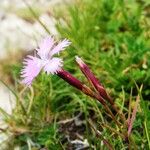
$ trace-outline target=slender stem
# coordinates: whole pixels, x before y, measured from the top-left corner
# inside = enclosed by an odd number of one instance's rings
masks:
[[[37,15],[34,11],[32,7],[28,4],[26,0],[23,0],[23,1],[26,5],[32,14],[39,23],[45,30],[46,32],[50,34],[50,31],[49,30],[45,25],[38,17]]]
[[[146,135],[148,142],[149,150],[150,148],[150,139],[147,127],[146,121],[145,119],[144,124]]]
[[[106,124],[100,124],[103,126],[107,128],[116,134],[120,136],[122,136],[120,137],[124,139],[125,138],[124,135],[119,132],[115,129],[111,127]]]
[[[111,117],[119,127],[121,127],[121,123],[118,121],[116,119],[114,115],[104,100],[100,95],[96,95],[95,93],[94,98],[96,99],[100,102],[101,102],[104,107],[106,110],[111,116]]]
[[[130,146],[132,143],[133,146],[131,147],[135,150],[137,150],[138,149],[136,144],[133,139],[131,135],[129,136]]]
[[[134,123],[137,111],[139,102],[140,102],[140,96],[138,95],[136,99],[135,105],[133,110],[132,115],[129,121],[128,128],[128,137],[130,135],[132,130],[133,124]]]
[[[110,103],[112,107],[118,114],[122,120],[125,125],[126,120],[125,116],[121,113],[117,107],[116,107],[114,102],[107,92],[103,85],[101,83],[96,77],[89,67],[88,66],[82,59],[77,56],[76,57],[76,61],[80,69],[85,76],[89,82],[96,90],[99,94],[104,100],[104,101],[106,100]]]
[[[20,105],[22,109],[25,116],[27,116],[27,113],[25,108],[22,102],[17,94],[8,86],[5,82],[0,79],[0,83],[1,82],[13,93],[16,98],[17,102],[21,104]]]
[[[107,147],[109,150],[113,150],[114,149],[112,145],[104,138],[100,132],[100,130],[99,132],[93,124],[91,120],[88,120],[88,121],[90,125],[94,130],[97,135],[101,137],[100,138],[104,141],[103,142]]]
[[[31,110],[33,102],[34,96],[34,92],[32,88],[30,88],[31,92],[31,95],[28,108],[27,110],[27,114],[29,114]]]
[[[110,109],[107,105],[105,101],[102,96],[98,94],[93,91],[88,87],[80,81],[74,77],[68,72],[62,69],[63,70],[60,70],[57,74],[58,76],[67,82],[74,87],[81,91],[85,94],[97,100],[104,106],[105,110],[109,113],[111,117],[115,122],[118,126],[119,127],[121,128],[121,123],[118,121],[116,119],[114,115]]]
[[[132,87],[131,90],[130,95],[129,102],[128,115],[127,123],[127,127],[129,125],[131,113],[131,106],[132,94],[132,89],[133,91]]]

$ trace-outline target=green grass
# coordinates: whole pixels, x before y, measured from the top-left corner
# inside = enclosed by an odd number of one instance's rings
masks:
[[[67,18],[62,12],[62,16],[57,16],[58,20],[63,17],[64,23],[58,23],[57,26],[61,38],[68,38],[72,43],[71,47],[63,55],[65,62],[64,68],[75,76],[86,83],[87,82],[81,72],[78,68],[74,60],[75,55],[80,55],[93,71],[97,77],[104,85],[116,103],[127,117],[129,112],[128,109],[130,100],[130,108],[133,109],[137,94],[140,94],[140,103],[135,121],[134,122],[132,133],[132,138],[135,144],[131,149],[138,147],[138,149],[150,149],[150,104],[149,100],[150,94],[150,51],[150,41],[149,34],[150,32],[148,10],[150,9],[148,1],[137,1],[133,0],[129,1],[115,0],[83,0],[75,3],[74,5],[67,8]],[[13,146],[18,145],[23,149],[36,149],[44,147],[51,150],[69,149],[69,142],[64,140],[66,135],[74,135],[73,131],[67,132],[60,132],[60,121],[74,118],[77,114],[82,113],[84,124],[83,123],[84,130],[80,133],[83,138],[88,140],[91,149],[107,149],[106,145],[102,144],[103,137],[110,142],[114,149],[122,150],[127,149],[127,145],[120,135],[113,133],[117,131],[117,126],[107,115],[101,104],[86,96],[70,86],[61,79],[56,76],[48,76],[42,72],[39,77],[34,82],[32,88],[28,88],[21,92],[23,88],[20,84],[17,85],[15,91],[18,101],[17,106],[12,116],[8,116],[6,120],[10,126],[10,130],[14,135],[12,144]],[[19,79],[20,64],[16,64],[12,72],[14,79]],[[107,123],[110,127],[115,129],[115,131],[103,125]],[[90,120],[96,129],[96,132],[89,122]],[[142,92],[140,93],[139,89],[142,84],[143,86]],[[96,136],[98,129],[101,133],[101,135]],[[78,132],[79,128],[75,130]]]

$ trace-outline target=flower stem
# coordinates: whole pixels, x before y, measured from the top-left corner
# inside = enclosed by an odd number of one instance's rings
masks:
[[[121,123],[118,121],[116,119],[114,115],[110,109],[107,105],[104,99],[98,94],[94,92],[88,87],[84,84],[74,77],[68,72],[62,69],[63,70],[60,70],[57,74],[58,76],[67,82],[74,87],[81,91],[85,94],[93,98],[98,100],[104,107],[106,111],[110,114],[111,117],[119,127],[121,127]]]
[[[119,110],[112,99],[107,92],[104,87],[101,83],[95,76],[86,63],[84,63],[84,61],[80,58],[77,56],[76,57],[76,61],[77,63],[80,68],[80,69],[91,84],[97,91],[101,97],[105,100],[106,100],[110,103],[112,107],[120,117],[125,125],[126,122],[126,118],[125,117]]]

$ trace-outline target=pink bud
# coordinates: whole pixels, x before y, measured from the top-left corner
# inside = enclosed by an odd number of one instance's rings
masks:
[[[57,75],[68,83],[82,92],[87,95],[91,97],[96,99],[103,104],[105,103],[103,98],[99,95],[98,95],[94,92],[88,87],[80,81],[74,77],[68,72],[62,69],[61,70],[57,72]]]
[[[76,57],[76,61],[80,68],[83,73],[89,81],[91,84],[92,82],[92,84],[99,93],[103,98],[109,100],[110,103],[113,104],[114,104],[114,103],[110,97],[107,93],[105,89],[99,81],[91,71],[89,67],[84,63],[82,59],[77,56]]]

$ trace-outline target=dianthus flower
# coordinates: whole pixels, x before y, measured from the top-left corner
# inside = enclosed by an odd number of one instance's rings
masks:
[[[29,86],[30,84],[31,86],[32,82],[34,79],[40,72],[42,70],[48,74],[57,74],[58,71],[60,71],[63,65],[63,61],[61,58],[55,57],[54,56],[55,54],[59,54],[59,52],[65,50],[66,47],[70,45],[71,41],[70,43],[67,39],[65,39],[56,44],[56,42],[53,37],[47,37],[39,44],[39,48],[36,49],[37,53],[38,56],[34,56],[28,55],[26,59],[24,59],[24,63],[23,61],[24,66],[22,70],[21,71],[21,77],[23,78],[22,83],[23,83]]]

